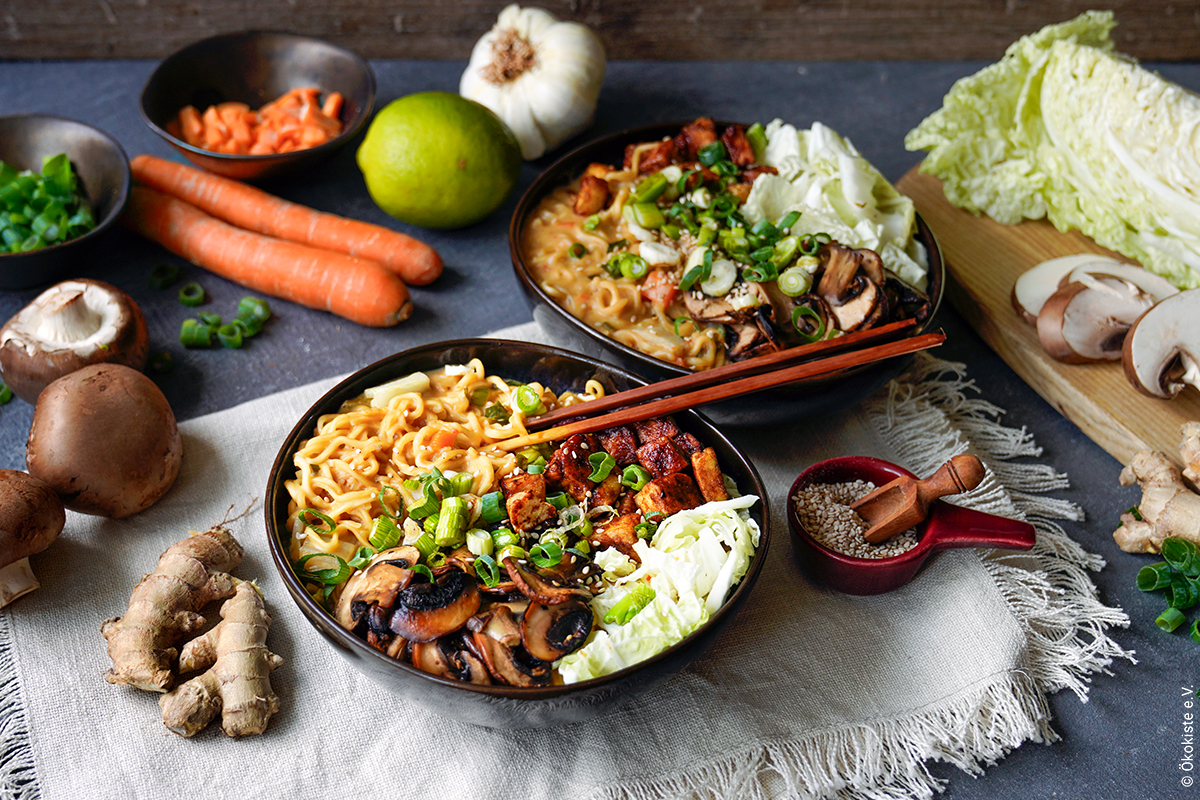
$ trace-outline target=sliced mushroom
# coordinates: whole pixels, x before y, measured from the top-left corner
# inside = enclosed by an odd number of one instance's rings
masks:
[[[522,619],[520,639],[529,653],[540,660],[552,662],[579,648],[586,641],[594,626],[594,614],[589,603],[581,598],[557,604],[531,602]]]
[[[1133,283],[1111,276],[1100,275],[1069,283],[1050,296],[1039,313],[1037,324],[1038,337],[1043,347],[1052,358],[1068,363],[1080,363],[1099,360],[1115,360],[1121,358],[1122,341],[1133,322],[1154,303],[1153,298]]]
[[[524,595],[532,601],[552,604],[556,604],[579,598],[584,590],[574,587],[565,585],[522,568],[514,558],[510,557],[502,561],[510,577]]]
[[[501,606],[493,610],[491,620],[486,627],[472,634],[472,642],[492,676],[500,682],[514,686],[528,687],[549,684],[551,677],[551,664],[534,657],[520,645],[519,632],[516,644],[510,645],[488,633],[493,626],[499,631],[504,631],[506,640],[511,641],[512,637],[508,630],[517,626],[509,608]]]
[[[1094,262],[1075,268],[1062,280],[1062,285],[1075,281],[1086,281],[1086,276],[1109,276],[1125,280],[1137,286],[1157,302],[1178,293],[1179,289],[1164,278],[1142,267],[1109,259],[1108,263],[1098,263]]]
[[[14,395],[33,404],[42,390],[59,377],[94,363],[117,363],[139,370],[144,368],[148,353],[147,327],[143,314],[131,297],[115,287],[102,281],[79,279],[60,283],[43,292],[0,328],[0,371]]]
[[[356,631],[370,615],[369,626],[379,634],[388,632],[387,618],[396,602],[397,594],[410,584],[415,573],[409,568],[419,561],[419,552],[413,547],[400,547],[382,551],[374,556],[368,566],[351,576],[343,587],[335,611],[336,620],[346,629]]]
[[[1135,323],[1125,338],[1122,353],[1122,360],[1126,376],[1134,387],[1147,395],[1163,398],[1175,397],[1187,383],[1200,389],[1200,325],[1197,321],[1200,316],[1200,289],[1192,289],[1166,298],[1144,313]]]
[[[460,628],[479,608],[481,600],[475,577],[459,570],[454,570],[441,575],[436,581],[411,584],[397,594],[395,607],[389,620],[389,628],[391,632],[413,643],[430,641]]]
[[[1029,325],[1036,325],[1038,316],[1047,299],[1062,287],[1063,279],[1075,269],[1091,265],[1104,266],[1117,263],[1114,259],[1094,254],[1075,254],[1046,260],[1023,272],[1014,283],[1012,294],[1012,302],[1015,309]]]
[[[834,243],[821,248],[826,258],[816,292],[827,304],[838,328],[847,332],[861,328],[868,327],[886,313],[886,304],[881,307],[880,303],[886,301],[882,288],[885,278],[882,262],[877,252],[865,249],[853,249]]]

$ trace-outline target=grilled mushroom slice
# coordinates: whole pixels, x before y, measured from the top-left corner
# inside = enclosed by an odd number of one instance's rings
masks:
[[[595,620],[591,605],[580,597],[557,605],[531,601],[522,619],[521,630],[522,642],[531,655],[543,661],[553,662],[582,646],[592,631]]]
[[[510,609],[502,605],[491,610],[489,620],[483,627],[472,634],[472,642],[492,676],[502,683],[514,686],[529,687],[549,684],[551,677],[551,664],[532,656],[520,643],[519,629]]]
[[[582,597],[590,597],[585,591],[575,587],[566,585],[523,568],[511,556],[503,561],[510,578],[527,598],[536,603],[558,604]]]
[[[432,582],[414,583],[397,593],[395,607],[390,617],[388,626],[391,632],[413,643],[427,642],[448,634],[459,628],[479,609],[481,600],[476,580],[473,576],[456,569],[445,573]]]
[[[419,562],[419,552],[413,547],[398,547],[382,551],[372,558],[367,567],[351,576],[343,587],[335,611],[336,620],[346,629],[356,631],[367,617],[369,627],[377,633],[386,634],[388,630],[387,617],[395,604],[397,594],[408,586],[414,574],[410,567]]]
[[[882,261],[877,252],[866,249],[852,249],[836,243],[823,246],[821,253],[825,261],[816,292],[828,305],[839,329],[847,332],[869,326],[886,314],[886,299],[882,289],[885,278]]]
[[[430,642],[416,643],[411,646],[411,661],[415,667],[431,674],[481,685],[491,684],[490,675],[482,660],[470,650],[464,638],[460,635],[452,635]]]

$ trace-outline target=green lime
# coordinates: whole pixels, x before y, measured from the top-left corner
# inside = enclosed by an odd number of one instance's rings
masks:
[[[387,213],[404,222],[430,228],[459,228],[478,222],[497,210],[515,187],[522,161],[518,141],[503,121],[485,106],[456,94],[443,92],[423,92],[393,100],[375,116],[357,153],[357,161],[372,199]]]

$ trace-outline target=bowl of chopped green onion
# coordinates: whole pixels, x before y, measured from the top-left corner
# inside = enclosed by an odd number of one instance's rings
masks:
[[[107,133],[84,123],[61,117],[42,115],[0,116],[0,290],[24,289],[53,282],[63,276],[118,217],[125,204],[131,180],[127,157],[120,145]]]

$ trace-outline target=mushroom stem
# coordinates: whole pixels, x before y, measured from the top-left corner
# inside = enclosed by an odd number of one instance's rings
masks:
[[[26,594],[41,587],[33,573],[28,557],[24,557],[0,569],[0,609]]]
[[[100,330],[104,322],[104,316],[85,301],[84,290],[81,288],[60,293],[49,300],[43,307],[37,330],[39,336],[48,341],[55,341],[63,343],[72,343],[84,341]]]

